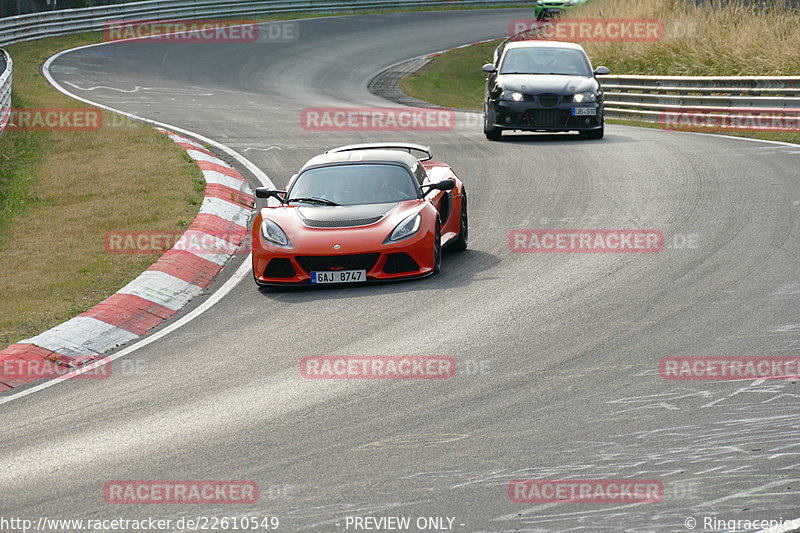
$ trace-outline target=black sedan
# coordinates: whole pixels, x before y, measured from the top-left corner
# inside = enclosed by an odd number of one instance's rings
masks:
[[[594,70],[582,46],[572,43],[544,41],[510,42],[496,52],[495,62],[482,66],[487,75],[485,92],[484,133],[489,140],[500,140],[503,130],[539,131],[547,132],[578,131],[583,138],[600,139],[604,135],[603,94],[596,76],[610,73],[607,68],[601,66]]]

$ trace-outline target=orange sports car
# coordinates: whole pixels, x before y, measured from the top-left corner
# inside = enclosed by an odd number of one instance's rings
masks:
[[[455,250],[466,250],[468,235],[467,200],[464,185],[447,164],[431,161],[430,147],[408,143],[373,143],[339,147],[312,158],[290,180],[286,191],[257,188],[256,197],[278,200],[259,210],[252,228],[252,262],[254,278],[258,285],[297,285],[355,283],[427,276],[439,272],[443,247]],[[411,154],[415,151],[425,154],[420,159]]]

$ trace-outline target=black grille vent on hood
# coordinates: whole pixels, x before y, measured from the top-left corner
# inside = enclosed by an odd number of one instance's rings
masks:
[[[396,206],[397,202],[344,206],[305,206],[298,208],[298,214],[303,223],[308,227],[321,228],[340,228],[370,225],[379,221]]]
[[[321,228],[336,228],[362,226],[372,224],[380,220],[384,215],[374,216],[374,217],[355,219],[333,220],[318,220],[302,218],[304,224],[310,227]]]

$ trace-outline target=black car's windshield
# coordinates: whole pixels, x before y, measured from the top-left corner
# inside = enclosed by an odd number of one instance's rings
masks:
[[[404,167],[399,165],[379,164],[344,164],[310,169],[300,174],[289,192],[289,200],[317,205],[350,205],[404,201],[419,198],[411,173]]]
[[[533,47],[535,48],[516,48],[507,50],[498,73],[503,74],[528,74],[553,75],[592,76],[592,71],[585,54],[581,50],[565,48]]]

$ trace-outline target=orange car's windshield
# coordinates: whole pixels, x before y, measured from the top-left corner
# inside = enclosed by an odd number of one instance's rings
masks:
[[[324,205],[324,201],[341,205],[350,205],[404,201],[418,198],[418,190],[409,171],[401,165],[389,164],[344,164],[310,169],[300,174],[289,192],[288,200],[304,199],[295,201]]]

